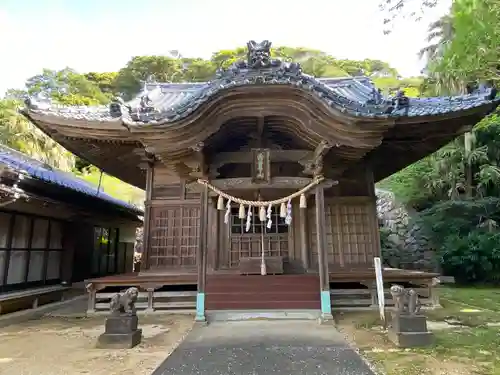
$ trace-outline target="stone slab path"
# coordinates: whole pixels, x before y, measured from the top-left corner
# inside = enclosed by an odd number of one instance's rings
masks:
[[[332,325],[321,325],[311,321],[242,321],[240,322],[215,322],[203,327],[195,327],[179,347],[154,371],[152,375],[284,375],[375,375],[355,351],[350,348],[342,336]]]

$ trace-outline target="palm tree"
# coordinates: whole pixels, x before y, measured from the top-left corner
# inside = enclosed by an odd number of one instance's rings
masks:
[[[66,171],[70,171],[74,167],[75,159],[72,154],[42,132],[21,115],[17,111],[18,102],[14,100],[0,100],[0,143],[20,151],[32,157],[49,165]]]
[[[453,19],[451,13],[441,17],[436,21],[430,24],[428,30],[428,35],[426,39],[428,45],[420,50],[418,54],[420,59],[425,58],[429,62],[437,59],[443,55],[443,51],[453,38],[454,34]]]

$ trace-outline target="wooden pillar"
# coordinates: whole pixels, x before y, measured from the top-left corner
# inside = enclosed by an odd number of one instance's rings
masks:
[[[303,208],[299,208],[300,236],[300,242],[301,256],[303,264],[304,269],[307,273],[310,265],[308,241],[307,220],[307,208]]]
[[[148,165],[146,172],[146,183],[145,210],[143,226],[143,253],[141,261],[141,271],[150,269],[150,232],[151,210],[152,191],[153,187],[154,171],[154,161],[148,161],[147,165]]]
[[[197,283],[198,287],[197,291],[196,310],[196,314],[195,321],[204,322],[206,321],[205,312],[205,289],[207,265],[207,238],[208,240],[207,232],[208,228],[207,224],[208,214],[208,186],[203,186],[201,201],[199,235],[199,240],[197,258],[198,281]]]
[[[321,308],[321,320],[323,321],[332,319],[331,306],[331,302],[329,282],[328,264],[326,243],[325,220],[324,188],[321,184],[316,187],[315,202],[317,242],[318,260],[320,284]]]

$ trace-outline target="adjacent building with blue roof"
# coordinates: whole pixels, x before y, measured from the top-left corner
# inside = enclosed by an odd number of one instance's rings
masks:
[[[91,184],[84,180],[70,173],[56,169],[47,164],[32,158],[20,152],[0,144],[0,164],[8,167],[18,172],[28,178],[35,179],[91,197],[102,200],[115,206],[121,209],[127,210],[138,215],[142,215],[143,211],[137,207],[125,201],[113,197],[103,191],[96,186]]]
[[[101,191],[95,186],[71,174],[54,168],[8,147],[0,145],[0,307],[14,297],[25,296],[27,300],[37,298],[41,294],[59,294],[68,284],[88,278],[132,272],[136,229],[142,225],[143,210],[129,203],[113,197]]]

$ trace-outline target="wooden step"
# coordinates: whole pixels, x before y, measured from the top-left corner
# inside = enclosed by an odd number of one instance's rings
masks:
[[[277,309],[320,309],[320,301],[250,301],[235,301],[213,302],[206,301],[206,310],[241,310],[245,309],[252,310]]]
[[[213,275],[207,276],[206,293],[206,309],[211,310],[266,309],[316,309],[320,307],[319,277],[315,275],[303,275]]]
[[[256,292],[254,293],[267,292],[278,292],[316,293],[319,295],[319,286],[317,285],[309,286],[311,285],[303,285],[299,284],[290,286],[291,285],[263,285],[241,284],[218,284],[220,285],[207,284],[205,289],[206,293],[239,293],[237,292],[245,293]]]
[[[222,278],[207,278],[206,288],[214,288],[230,286],[236,286],[247,287],[251,286],[259,288],[277,287],[286,288],[302,288],[314,290],[319,290],[319,278],[290,278],[283,276],[276,277],[260,276],[238,276],[240,277]]]
[[[207,303],[215,302],[234,301],[250,301],[254,302],[263,301],[319,301],[320,297],[319,292],[313,293],[302,293],[290,292],[284,293],[267,292],[263,293],[207,293],[206,296]]]
[[[315,275],[268,275],[264,276],[258,275],[208,275],[207,278],[207,283],[225,283],[229,282],[262,283],[292,284],[297,283],[319,283],[319,277]]]

